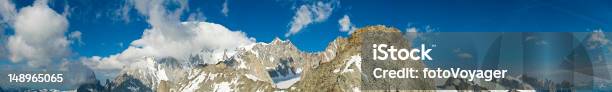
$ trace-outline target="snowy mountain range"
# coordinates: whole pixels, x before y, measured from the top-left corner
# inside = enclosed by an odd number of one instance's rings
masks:
[[[211,52],[219,52],[214,50],[202,50],[201,53],[196,53],[189,57],[188,61],[183,61],[170,57],[145,57],[140,61],[124,68],[118,76],[112,80],[108,80],[103,86],[97,86],[104,88],[86,87],[79,89],[86,89],[102,91],[136,91],[185,92],[202,92],[219,91],[221,92],[234,91],[262,92],[283,90],[292,91],[360,91],[361,73],[361,67],[360,45],[361,38],[354,36],[347,38],[339,37],[329,44],[325,51],[312,53],[300,51],[288,40],[275,39],[271,42],[267,43],[255,43],[244,46],[240,46],[234,51],[230,51],[224,50],[223,56],[208,54]],[[399,32],[397,29],[389,28],[382,26],[373,26],[370,29],[374,28],[380,30],[393,30]],[[204,62],[203,58],[217,58],[219,62],[213,63]],[[366,29],[356,32],[375,31]]]

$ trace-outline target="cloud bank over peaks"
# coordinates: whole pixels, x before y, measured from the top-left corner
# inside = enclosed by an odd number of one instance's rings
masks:
[[[218,62],[218,57],[222,57],[223,53],[234,53],[239,47],[255,43],[255,39],[247,37],[245,33],[238,31],[232,31],[222,25],[213,23],[196,21],[191,21],[181,22],[180,17],[187,8],[187,1],[183,0],[172,1],[154,0],[133,0],[128,2],[128,6],[133,6],[141,15],[147,18],[147,22],[152,28],[145,29],[142,36],[138,39],[131,42],[129,47],[122,52],[108,56],[94,56],[80,59],[82,62],[93,69],[98,72],[118,71],[125,66],[132,65],[137,62],[142,61],[143,57],[172,57],[181,60],[186,60],[191,56],[197,54],[203,54],[208,57],[202,59],[207,63],[214,63]],[[173,9],[166,8],[167,5],[177,6],[179,8]],[[204,14],[195,14],[199,16]]]
[[[102,71],[116,71],[128,65],[142,60],[144,56],[165,57],[173,57],[182,60],[187,60],[187,58],[195,54],[205,54],[211,56],[209,57],[203,58],[206,63],[217,63],[225,51],[228,53],[234,53],[239,47],[249,45],[255,43],[255,39],[247,37],[245,33],[238,31],[232,31],[219,24],[204,22],[184,22],[180,24],[190,33],[194,35],[187,39],[175,39],[169,38],[163,35],[162,30],[152,29],[146,29],[141,39],[134,40],[127,49],[117,54],[105,57],[95,56],[83,59],[83,63],[91,67],[95,70]]]
[[[328,18],[339,3],[338,1],[334,1],[326,2],[319,1],[313,4],[307,4],[299,6],[291,22],[290,23],[290,27],[289,31],[284,36],[288,37],[295,34],[299,32],[304,28],[313,23],[317,23],[322,22],[328,19]]]

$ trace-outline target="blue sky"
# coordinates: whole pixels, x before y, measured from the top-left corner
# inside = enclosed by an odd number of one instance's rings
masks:
[[[290,24],[298,6],[304,4],[313,3],[313,1],[241,0],[228,0],[228,16],[224,16],[220,11],[225,0],[191,0],[189,4],[189,10],[182,15],[181,20],[187,20],[189,13],[200,12],[205,21],[222,24],[231,30],[237,30],[245,32],[248,36],[256,38],[258,42],[269,42],[275,37],[289,39],[302,50],[312,52],[324,50],[328,42],[339,36],[347,36],[347,32],[340,32],[338,21],[344,15],[350,16],[351,22],[358,27],[380,24],[391,26],[403,30],[410,27],[415,27],[419,29],[432,28],[436,31],[474,31],[478,32],[483,31],[587,31],[598,28],[609,29],[612,13],[612,3],[608,1],[586,1],[556,0],[551,1],[525,0],[498,1],[492,0],[458,1],[418,0],[379,0],[375,1],[357,0],[340,0],[327,20],[317,23],[313,23],[304,28],[298,33],[289,37],[283,36],[290,29]],[[151,27],[145,22],[146,18],[134,11],[129,12],[129,21],[122,20],[120,16],[116,16],[116,10],[120,9],[125,1],[111,0],[96,1],[92,0],[52,0],[50,7],[59,12],[64,12],[64,5],[68,4],[71,11],[67,18],[70,22],[68,31],[82,31],[82,44],[72,44],[71,48],[83,56],[105,56],[117,53],[127,48],[130,42],[140,37],[144,29]],[[24,0],[15,1],[17,7],[23,7],[29,5],[34,1]],[[12,34],[8,30],[5,34]]]

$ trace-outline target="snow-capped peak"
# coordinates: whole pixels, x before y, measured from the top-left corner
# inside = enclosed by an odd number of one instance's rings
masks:
[[[274,44],[278,44],[285,43],[288,41],[283,40],[279,39],[281,38],[275,37],[273,41],[270,43]]]

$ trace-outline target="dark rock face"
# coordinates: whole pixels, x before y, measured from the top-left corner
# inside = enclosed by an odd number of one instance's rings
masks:
[[[151,88],[147,87],[147,85],[143,84],[141,81],[141,80],[135,78],[130,75],[125,74],[118,77],[119,78],[125,81],[123,81],[119,83],[115,83],[116,85],[109,90],[112,92],[152,92]]]

